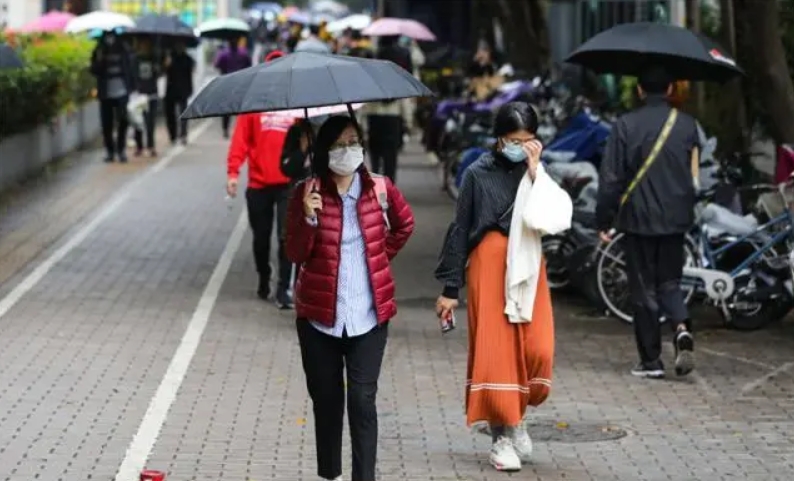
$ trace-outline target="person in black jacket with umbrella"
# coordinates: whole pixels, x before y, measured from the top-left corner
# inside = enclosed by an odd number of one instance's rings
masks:
[[[100,113],[104,144],[107,153],[105,162],[113,162],[117,154],[121,162],[127,162],[126,149],[126,138],[128,126],[127,111],[127,104],[130,96],[136,89],[136,75],[133,55],[129,48],[125,45],[114,31],[104,32],[92,54],[90,69],[97,81],[97,94],[100,104]],[[116,134],[114,139],[114,123],[117,127]]]
[[[187,120],[178,121],[179,116],[186,108],[188,100],[193,95],[193,74],[195,70],[195,61],[186,51],[186,45],[182,42],[177,42],[165,62],[166,84],[166,92],[164,100],[164,105],[167,127],[171,142],[176,143],[178,138],[183,144],[187,144],[188,126]]]
[[[612,227],[626,234],[625,252],[634,314],[633,322],[641,362],[631,371],[636,377],[663,378],[665,373],[661,357],[661,335],[660,318],[665,315],[674,329],[675,369],[678,375],[687,375],[694,367],[693,342],[689,317],[680,284],[683,272],[685,235],[694,224],[699,137],[695,118],[674,109],[668,104],[667,96],[672,90],[673,78],[661,68],[651,68],[639,77],[639,92],[644,101],[644,106],[621,117],[614,125],[606,146],[601,167],[596,215],[602,242],[610,242]]]

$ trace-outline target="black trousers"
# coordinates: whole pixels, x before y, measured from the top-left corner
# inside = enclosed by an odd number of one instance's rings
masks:
[[[100,101],[100,119],[102,130],[104,144],[108,157],[113,157],[114,153],[122,154],[126,149],[128,122],[127,112],[128,96],[112,99],[104,99]],[[114,139],[114,127],[116,127],[115,135]]]
[[[306,320],[298,319],[297,327],[308,391],[312,400],[315,428],[318,476],[327,479],[334,479],[342,473],[342,443],[345,402],[345,370],[347,379],[347,405],[352,451],[352,481],[374,481],[377,455],[378,425],[376,402],[379,375],[388,335],[388,326],[384,323],[362,336],[337,338],[321,333]]]
[[[144,148],[144,135],[145,133],[146,148],[151,149],[155,149],[155,125],[157,110],[159,102],[156,98],[150,98],[146,109],[143,114],[144,124],[144,130],[136,130],[135,137],[136,147],[140,150]]]
[[[369,155],[373,172],[387,176],[392,182],[396,182],[397,160],[402,145],[403,123],[401,116],[389,115],[368,115],[369,145]]]
[[[268,295],[272,270],[270,263],[271,245],[274,222],[277,226],[278,248],[278,275],[277,288],[279,293],[286,293],[291,287],[292,265],[286,256],[285,246],[286,224],[286,216],[290,193],[290,189],[288,185],[259,188],[249,188],[246,192],[246,198],[249,221],[253,234],[253,250],[256,266],[260,279],[260,289],[266,289]]]
[[[164,100],[164,106],[167,128],[171,142],[176,142],[177,139],[186,139],[188,134],[188,120],[179,120],[179,116],[183,113],[187,106],[187,99],[166,96]]]
[[[229,134],[229,129],[231,121],[232,116],[228,115],[224,116],[222,116],[221,119],[222,127],[224,134]]]
[[[678,324],[686,323],[689,328],[689,318],[680,284],[683,270],[684,256],[684,235],[654,236],[642,236],[630,234],[626,236],[626,257],[634,314],[633,324],[640,358],[644,362],[653,362],[661,357],[661,325],[659,321],[662,315],[666,316],[674,330]]]

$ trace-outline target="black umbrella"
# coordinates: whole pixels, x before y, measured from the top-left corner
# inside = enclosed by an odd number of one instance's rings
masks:
[[[25,67],[22,60],[17,53],[13,48],[6,44],[0,43],[0,69],[15,69]]]
[[[665,24],[646,22],[622,24],[600,33],[591,38],[569,55],[565,61],[583,66],[598,73],[610,73],[637,76],[650,66],[661,66],[671,75],[677,79],[686,80],[699,80],[723,82],[743,73],[734,60],[716,43],[704,36],[683,28]]]
[[[216,78],[201,91],[182,114],[182,118],[199,118],[248,113],[311,108],[333,105],[359,103],[433,95],[427,87],[402,68],[390,61],[365,59],[337,55],[306,52],[297,52],[278,59]]]
[[[162,38],[167,41],[182,41],[186,43],[187,47],[192,48],[198,45],[199,41],[191,27],[174,15],[148,14],[137,19],[135,27],[125,31],[124,35],[143,36],[153,36]]]

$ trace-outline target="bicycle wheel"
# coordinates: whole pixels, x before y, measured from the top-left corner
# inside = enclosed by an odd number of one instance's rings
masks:
[[[625,235],[621,233],[617,235],[607,244],[599,250],[597,265],[597,284],[600,295],[609,312],[620,320],[629,324],[633,323],[633,312],[630,295],[630,286],[625,259],[624,244]],[[684,245],[684,266],[695,266],[697,258],[694,251],[694,246],[688,238]],[[690,283],[682,283],[681,287],[684,292],[684,303],[689,304],[695,294],[696,286]],[[665,322],[666,318],[662,317],[659,322]]]

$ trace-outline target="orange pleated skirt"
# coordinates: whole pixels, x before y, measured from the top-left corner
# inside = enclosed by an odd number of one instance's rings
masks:
[[[522,421],[527,406],[538,406],[546,400],[550,393],[554,351],[554,326],[550,292],[546,279],[545,262],[542,263],[532,320],[528,323],[511,324],[505,314],[505,281],[508,238],[496,231],[487,234],[470,256],[467,273],[469,345],[466,396],[467,425],[483,422],[498,426],[516,426]]]

